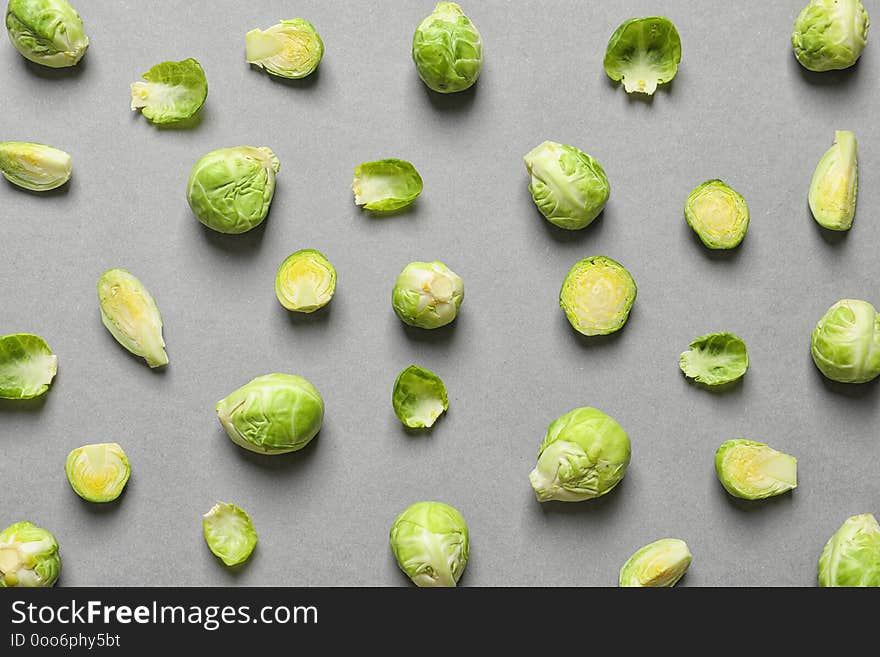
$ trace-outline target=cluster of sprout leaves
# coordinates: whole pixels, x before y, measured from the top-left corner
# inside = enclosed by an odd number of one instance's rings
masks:
[[[744,238],[748,228],[750,216],[745,198],[722,181],[717,179],[704,181],[694,189],[687,198],[684,211],[686,221],[706,247],[713,249],[732,249],[739,245]]]
[[[477,80],[481,71],[483,58],[481,37],[479,32],[457,3],[449,2],[438,2],[433,12],[420,23],[414,34],[412,45],[412,56],[419,76],[431,90],[441,93],[454,93],[470,88]]]
[[[314,249],[305,249],[296,252],[287,257],[278,268],[275,279],[275,290],[277,298],[284,308],[291,311],[305,313],[315,312],[329,303],[335,293],[337,276],[335,268],[322,253]]]
[[[460,579],[467,564],[469,553],[468,529],[464,519],[458,510],[444,503],[431,501],[422,501],[411,505],[396,518],[390,530],[390,548],[401,570],[419,587],[455,587]]]
[[[67,478],[72,488],[80,497],[89,502],[102,503],[114,501],[120,496],[130,477],[131,469],[127,456],[121,446],[116,443],[101,443],[82,446],[71,451],[67,458],[65,468]]]
[[[266,147],[239,146],[214,150],[201,157],[190,172],[187,188],[187,199],[191,209],[199,221],[206,226],[221,233],[238,234],[246,232],[260,225],[268,213],[275,189],[275,177],[280,168],[280,163],[272,150]]]
[[[560,293],[560,305],[573,328],[584,335],[590,336],[611,334],[622,328],[627,321],[631,309],[637,295],[637,287],[631,275],[622,265],[611,259],[603,256],[593,256],[578,261],[568,272],[563,282]]]
[[[825,377],[831,380],[843,383],[864,383],[872,380],[880,374],[880,318],[873,305],[863,300],[843,299],[834,304],[817,323],[811,338],[811,353],[815,364]]]
[[[673,23],[664,17],[654,16],[627,20],[618,27],[609,40],[604,59],[604,69],[609,78],[622,83],[627,94],[636,92],[652,96],[658,85],[669,82],[675,77],[681,58],[681,43],[679,35]]]
[[[880,526],[872,514],[862,514],[849,517],[838,530],[826,543],[818,562],[818,582],[821,587],[880,587]]]
[[[258,537],[250,518],[244,510],[234,504],[222,502],[218,502],[202,517],[203,533],[207,544],[212,553],[216,556],[227,566],[235,566],[247,561],[257,544]]]
[[[72,169],[72,157],[65,151],[46,145],[36,143],[9,141],[11,142],[0,142],[0,171],[7,180],[19,187],[33,191],[48,191],[64,185],[70,178]]]
[[[817,165],[810,186],[808,198],[812,214],[817,223],[826,229],[838,231],[845,231],[851,229],[856,209],[858,186],[858,169],[857,140],[851,131],[835,131],[834,143],[825,153]]]
[[[144,358],[151,368],[167,365],[169,361],[165,349],[165,344],[162,334],[162,319],[157,305],[152,295],[138,279],[126,270],[116,268],[105,271],[99,278],[97,288],[103,324],[120,344],[133,354]]]
[[[355,168],[352,186],[355,204],[373,212],[392,212],[410,205],[423,191],[423,182],[421,176],[412,164],[405,160],[390,158],[360,164]]]
[[[58,552],[59,546],[53,534],[26,520],[11,525],[0,532],[0,588],[11,587],[50,587],[57,581],[61,568],[61,560]]]
[[[854,65],[859,58],[867,42],[867,35],[870,24],[869,16],[860,0],[810,0],[796,19],[791,39],[793,50],[799,62],[807,69],[818,72],[845,69]]]
[[[10,40],[18,52],[28,60],[48,67],[57,68],[70,67],[78,63],[85,53],[89,45],[89,40],[84,31],[82,20],[72,6],[65,0],[9,0],[6,16],[6,26]]]
[[[408,264],[399,275],[392,290],[392,305],[398,317],[407,325],[427,329],[435,329],[451,323],[456,317],[464,296],[464,284],[461,278],[440,261],[426,262],[415,261]]]
[[[550,425],[540,447],[537,463],[529,478],[537,498],[541,502],[552,500],[575,502],[592,499],[607,494],[622,480],[630,461],[631,453],[630,441],[625,431],[613,418],[595,408],[583,407],[572,410],[553,421]]]
[[[634,553],[620,569],[619,582],[619,587],[673,587],[684,575],[692,562],[692,556],[686,543],[682,540],[674,538],[664,538],[644,546]]]
[[[306,77],[315,71],[323,56],[324,50],[323,42],[312,24],[301,18],[283,20],[265,30],[255,29],[248,32],[245,37],[246,61],[259,67],[276,76],[289,79],[300,79]]]
[[[43,395],[48,389],[57,372],[57,358],[52,352],[45,340],[36,335],[22,333],[0,336],[0,398],[11,399],[29,399]]]
[[[723,332],[704,335],[693,340],[689,346],[689,350],[680,354],[680,367],[685,376],[708,386],[717,386],[727,384],[737,380],[745,374],[749,365],[747,350],[744,341],[733,333]]]
[[[448,398],[446,388],[440,377],[430,370],[415,365],[411,365],[399,373],[395,381],[392,394],[392,402],[395,413],[400,421],[409,428],[431,428],[439,416],[448,409]]]
[[[207,80],[202,66],[195,59],[190,58],[180,61],[169,61],[155,65],[142,75],[146,82],[137,81],[131,84],[131,110],[140,109],[143,115],[155,124],[168,124],[183,121],[192,117],[201,109],[207,97],[208,89]]]
[[[776,450],[763,443],[742,439],[733,439],[724,442],[718,449],[715,456],[715,469],[720,482],[731,496],[749,500],[759,500],[784,493],[797,487],[797,461],[794,457]]]

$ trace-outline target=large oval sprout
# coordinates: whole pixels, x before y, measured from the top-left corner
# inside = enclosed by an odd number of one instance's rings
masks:
[[[815,220],[823,227],[831,230],[842,231],[849,230],[852,225],[856,208],[858,189],[858,169],[857,142],[853,133],[849,131],[835,131],[834,143],[825,153],[816,167],[811,183],[808,198],[811,211]]]
[[[53,355],[47,343],[41,337],[31,334],[13,334],[0,337],[0,398],[13,399],[28,399],[40,396],[47,391],[57,372],[57,357]]]
[[[818,72],[843,69],[853,66],[859,58],[866,44],[868,30],[870,25],[869,17],[860,0],[810,0],[796,19],[791,39],[793,49],[798,61],[807,69]]]
[[[433,329],[447,325],[455,319],[464,295],[463,280],[443,263],[439,261],[431,262],[412,262],[407,265],[398,277],[392,291],[392,305],[399,318],[406,324],[420,328]]]
[[[18,52],[29,60],[48,67],[59,68],[72,66],[78,63],[85,53],[89,45],[89,40],[84,31],[82,20],[67,0],[9,0],[6,17],[6,26],[10,40]]]
[[[332,298],[335,292],[337,275],[334,267],[321,252],[314,249],[305,249],[296,252],[287,257],[278,268],[275,280],[275,289],[278,300],[287,310],[305,313],[311,313],[325,306]]]
[[[580,333],[589,336],[610,334],[622,328],[626,322],[637,295],[637,287],[631,275],[622,265],[604,256],[594,256],[579,261],[570,269],[565,278],[560,293],[560,305],[572,326]]]
[[[59,546],[52,533],[27,521],[22,521],[5,528],[0,534],[0,588],[9,587],[51,587],[57,580],[61,567],[61,560],[58,552]]]
[[[686,543],[679,539],[668,538],[658,540],[643,547],[633,554],[620,570],[619,579],[619,587],[672,587],[681,579],[687,570],[692,560],[692,556]]]
[[[720,180],[714,179],[702,183],[693,190],[687,198],[684,211],[687,223],[693,229],[705,246],[711,249],[730,249],[739,245],[745,236],[749,223],[750,216],[745,199],[737,192]]]
[[[208,91],[207,81],[203,68],[195,59],[190,58],[180,61],[169,61],[155,65],[142,75],[146,82],[131,82],[131,110],[140,109],[145,117],[155,124],[165,124],[177,122],[191,118],[200,110],[206,99]]]
[[[781,494],[797,487],[797,461],[794,457],[776,450],[763,443],[741,439],[734,439],[723,442],[716,452],[715,459],[716,473],[722,485],[732,496],[749,500],[758,500]]]
[[[415,32],[412,44],[412,54],[419,76],[431,90],[442,93],[452,93],[462,91],[472,86],[478,79],[482,65],[482,42],[480,32],[463,12],[458,4],[451,2],[438,2],[433,12],[420,23]]]
[[[125,452],[117,443],[88,444],[72,450],[67,458],[65,469],[68,480],[73,490],[84,500],[99,503],[111,502],[120,496],[129,479],[131,468]]]
[[[324,51],[323,42],[312,24],[300,17],[281,21],[265,30],[253,29],[245,35],[246,61],[264,69],[272,75],[290,79],[300,79],[309,75],[316,69],[322,58]]]
[[[818,322],[811,336],[811,355],[818,369],[828,378],[834,381],[845,383],[864,383],[870,381],[880,375],[880,317],[873,306],[866,301],[851,299],[843,299],[832,306]]]
[[[438,417],[448,409],[448,400],[446,388],[441,378],[429,370],[415,365],[411,365],[400,372],[395,381],[392,396],[392,403],[396,415],[405,426],[412,428],[427,428],[432,427]]]
[[[863,514],[849,517],[826,544],[818,561],[818,582],[821,587],[880,587],[880,526],[872,514]]]
[[[355,169],[352,187],[355,203],[365,209],[378,212],[388,212],[398,210],[411,204],[422,192],[423,182],[418,172],[412,164],[404,160],[391,158],[359,164]]]
[[[258,537],[250,518],[244,510],[234,504],[222,502],[218,502],[202,517],[203,533],[207,544],[212,553],[220,559],[226,566],[235,566],[247,561],[257,544]]]
[[[46,191],[54,189],[64,184],[70,179],[72,168],[72,157],[63,150],[42,144],[26,142],[1,142],[0,147],[0,171],[7,180],[22,188],[34,191]]]
[[[749,361],[746,346],[743,340],[732,333],[724,332],[722,333],[713,333],[698,337],[690,343],[690,349],[680,355],[680,368],[687,377],[709,386],[717,386],[732,382],[742,377],[748,369]]]
[[[138,279],[125,270],[116,268],[105,271],[99,279],[97,288],[103,323],[117,341],[131,353],[144,358],[151,368],[160,367],[169,363],[162,334],[162,318],[154,298]]]
[[[668,83],[675,77],[681,58],[681,43],[679,35],[673,23],[664,17],[654,16],[627,20],[618,27],[609,40],[604,60],[605,73],[613,80],[622,82],[627,93],[637,92],[652,95],[659,84]]]
[[[455,587],[464,572],[469,556],[469,544],[468,529],[464,519],[454,507],[440,502],[424,501],[413,504],[397,517],[390,530],[390,544],[392,552],[401,570],[419,587]]]

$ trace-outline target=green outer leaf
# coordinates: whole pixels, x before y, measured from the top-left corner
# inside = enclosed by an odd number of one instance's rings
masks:
[[[10,40],[18,52],[27,59],[41,65],[56,68],[73,66],[83,57],[89,45],[89,40],[84,31],[82,21],[77,13],[66,0],[9,0],[6,17],[6,25]]]
[[[320,251],[313,249],[303,249],[292,254],[283,261],[276,272],[275,285],[276,296],[283,307],[291,311],[306,313],[314,312],[328,304],[331,300],[335,292],[337,277],[336,269]],[[304,272],[301,268],[302,264],[308,266],[308,270]]]
[[[0,398],[13,399],[28,399],[40,396],[47,391],[57,372],[57,357],[53,355],[48,345],[41,337],[31,334],[21,333],[7,335],[0,337]]]
[[[276,76],[289,79],[300,79],[306,77],[315,71],[324,54],[324,45],[313,25],[305,19],[296,18],[283,20],[266,30],[254,29],[248,32],[245,37],[246,53],[246,61],[259,67]]]
[[[448,398],[446,388],[441,378],[430,370],[415,365],[411,365],[399,373],[395,381],[392,396],[392,402],[395,413],[400,421],[409,428],[428,428],[432,426],[440,415],[448,409]]]
[[[810,208],[814,218],[822,227],[830,230],[845,231],[851,229],[856,209],[858,190],[858,167],[857,142],[854,134],[849,131],[835,131],[835,141],[825,153],[817,165],[810,186],[808,198]]]
[[[684,211],[687,223],[693,229],[705,246],[711,249],[731,249],[739,245],[745,237],[749,225],[750,217],[745,198],[721,180],[714,179],[703,182],[694,189],[687,198]],[[717,220],[715,213],[710,216],[701,211],[700,203],[709,200],[715,200],[715,205],[711,210],[724,213],[729,221],[722,232],[710,224],[713,219]],[[717,207],[720,201],[723,208]]]
[[[13,587],[52,587],[56,582],[61,570],[61,561],[58,551],[59,547],[57,541],[50,531],[41,528],[28,521],[21,521],[7,527],[0,534],[0,588]]]
[[[465,570],[469,555],[469,535],[465,520],[455,508],[441,502],[423,501],[410,506],[397,517],[390,530],[390,547],[400,568],[418,587],[455,587]]]
[[[371,162],[365,162],[355,167],[352,188],[355,203],[365,209],[378,212],[391,212],[410,205],[423,191],[423,180],[411,162],[399,159],[389,158]]]
[[[686,543],[682,540],[674,538],[664,538],[644,546],[634,553],[620,569],[619,580],[619,587],[672,587],[683,577],[692,561],[692,556]]]
[[[426,262],[415,261],[408,264],[397,278],[392,293],[392,305],[399,318],[408,325],[426,329],[435,329],[451,323],[456,317],[464,296],[464,284],[461,278],[440,261]]]
[[[652,96],[658,84],[668,83],[675,77],[681,58],[681,43],[679,35],[673,23],[665,17],[654,16],[627,20],[618,27],[608,41],[604,62],[605,73],[614,81],[621,81],[627,93],[638,92]]]
[[[64,151],[50,146],[29,142],[0,142],[0,173],[13,184],[32,191],[46,191],[54,189],[64,184],[70,179],[72,168],[72,157]]]
[[[559,301],[560,305],[573,328],[584,335],[590,336],[610,334],[619,330],[626,324],[631,309],[637,296],[637,286],[629,272],[619,263],[604,256],[593,256],[578,261],[568,272],[561,287]],[[597,290],[594,284],[586,293],[578,287],[586,277],[595,274],[601,275],[602,279],[612,285],[618,301],[615,315],[607,317],[597,311],[594,301],[605,301],[605,290]]]
[[[734,334],[727,332],[707,334],[694,339],[689,345],[690,350],[680,354],[680,368],[687,377],[704,384],[714,386],[730,383],[742,377],[750,366],[746,346],[743,340]]]
[[[117,443],[88,444],[76,448],[69,453],[65,466],[65,472],[69,483],[76,494],[86,501],[97,503],[106,503],[116,500],[122,493],[130,477],[131,469],[127,456],[121,446]]]
[[[155,124],[166,124],[178,122],[194,116],[203,106],[208,94],[208,85],[204,71],[199,62],[192,58],[179,61],[170,61],[157,64],[141,76],[148,82],[135,82],[131,84],[131,110],[141,109],[144,116]]]
[[[804,8],[796,19],[791,39],[792,46],[797,59],[806,69],[818,72],[844,69],[853,66],[859,58],[866,44],[870,20],[865,8],[859,0],[811,0]]]
[[[432,13],[421,22],[414,33],[412,45],[412,56],[420,78],[433,91],[441,93],[453,93],[465,90],[475,84],[481,72],[483,56],[481,35],[475,26],[455,2],[439,2]]]
[[[873,306],[865,301],[853,299],[843,299],[832,306],[818,322],[811,336],[811,354],[816,365],[823,375],[832,380],[843,383],[866,383],[880,375],[880,317]]]
[[[219,558],[228,566],[235,566],[247,561],[257,544],[258,537],[250,518],[244,510],[234,504],[222,502],[218,502],[202,517],[203,533],[207,544],[212,553]]]
[[[143,284],[134,276],[124,269],[114,268],[104,272],[98,280],[97,289],[103,324],[118,342],[131,353],[145,359],[150,368],[168,365],[168,359],[162,334],[163,325],[161,315],[155,300]]]
[[[784,493],[797,487],[797,461],[794,457],[776,450],[763,443],[742,439],[733,439],[723,442],[716,452],[715,459],[716,473],[722,485],[732,496],[749,500],[759,500]]]
[[[880,587],[880,526],[872,514],[862,514],[849,517],[825,545],[818,562],[818,582],[821,587]]]

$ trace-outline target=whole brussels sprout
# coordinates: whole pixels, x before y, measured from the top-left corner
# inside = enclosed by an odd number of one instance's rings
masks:
[[[469,556],[469,544],[468,529],[464,519],[454,507],[440,502],[422,501],[410,506],[397,517],[390,530],[390,546],[399,567],[418,587],[455,587],[464,572]]]
[[[431,262],[411,262],[403,270],[397,279],[392,292],[392,305],[399,318],[406,324],[420,328],[433,329],[447,325],[455,319],[464,295],[464,286],[461,278],[440,261]]]
[[[816,167],[810,186],[808,198],[811,213],[818,224],[829,230],[844,231],[851,228],[855,215],[858,191],[858,167],[857,142],[854,134],[849,131],[835,131],[834,143],[825,153]]]
[[[53,534],[27,521],[22,521],[9,526],[0,533],[0,588],[9,587],[51,587],[57,580],[61,567],[61,560],[58,552],[59,546]]]
[[[832,306],[818,322],[812,334],[811,343],[811,354],[818,369],[828,378],[834,381],[845,383],[864,383],[870,381],[880,375],[880,319],[874,307],[866,301],[851,299],[843,299]]]
[[[843,69],[853,66],[859,58],[866,44],[868,30],[870,25],[869,17],[860,0],[810,0],[796,19],[791,39],[794,52],[799,62],[807,69],[818,72]]]
[[[880,587],[880,526],[872,514],[863,514],[849,517],[826,544],[818,562],[818,582],[821,587]]]
[[[633,554],[620,570],[619,579],[619,587],[672,587],[681,579],[686,572],[692,560],[692,556],[686,543],[679,539],[667,538],[658,540],[643,547]]]
[[[470,87],[477,81],[482,67],[482,40],[479,32],[457,4],[452,2],[438,2],[433,12],[421,22],[414,34],[412,46],[412,54],[419,76],[430,89],[442,93],[450,93],[462,91]]]
[[[72,159],[70,155],[62,150],[42,144],[26,142],[1,142],[0,147],[0,171],[7,180],[19,187],[33,191],[48,191],[59,187],[67,182],[71,177]]]
[[[18,52],[27,59],[41,65],[54,68],[70,67],[78,63],[85,53],[89,45],[89,40],[84,31],[82,21],[72,6],[65,0],[10,0],[7,7],[6,26],[10,40]]]
[[[609,39],[604,60],[604,69],[610,79],[621,82],[627,94],[636,92],[652,96],[659,84],[670,82],[675,77],[681,58],[681,41],[675,25],[667,18],[659,16],[629,19],[618,27]]]
[[[264,69],[270,74],[289,79],[300,79],[306,77],[315,71],[322,58],[324,51],[323,42],[312,24],[305,19],[296,18],[283,20],[265,30],[253,29],[245,35],[246,61]]]
[[[40,336],[22,333],[0,336],[0,398],[11,399],[29,399],[43,395],[48,389],[57,372],[57,357],[53,354],[47,343]]]

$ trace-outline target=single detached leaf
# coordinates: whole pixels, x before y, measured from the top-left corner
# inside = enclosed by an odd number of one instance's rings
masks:
[[[250,556],[257,544],[258,537],[251,520],[247,513],[239,507],[231,503],[217,502],[203,518],[203,531],[206,542],[212,553],[219,558],[228,566],[234,566],[245,562]]]
[[[400,372],[395,382],[392,397],[393,407],[396,415],[405,426],[412,428],[428,428],[432,426],[440,415],[448,409],[448,400],[446,388],[439,376],[429,370],[415,365],[411,365]]]
[[[744,341],[733,333],[723,332],[703,335],[690,342],[690,349],[680,355],[680,367],[686,376],[698,382],[711,386],[726,384],[735,381],[744,375],[750,365]]]
[[[398,159],[383,159],[358,165],[355,170],[352,188],[356,204],[372,211],[387,212],[400,209],[412,203],[422,192],[423,182],[415,167],[407,161]]]
[[[673,23],[664,17],[632,18],[620,25],[611,37],[608,43],[604,60],[605,73],[614,81],[621,81],[627,93],[637,92],[652,95],[659,84],[670,82],[676,75],[681,56],[681,43],[679,35]]]
[[[141,109],[143,115],[155,124],[165,124],[178,122],[190,118],[200,110],[206,99],[208,91],[206,76],[200,64],[195,59],[189,58],[179,62],[171,61],[161,63],[154,66],[142,76],[147,82],[135,82],[131,84],[131,110]]]
[[[47,391],[57,371],[57,357],[53,355],[48,345],[41,337],[31,334],[13,334],[0,337],[0,398],[15,399],[28,399],[42,395]]]

